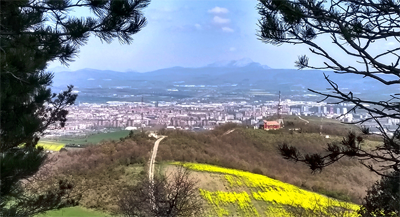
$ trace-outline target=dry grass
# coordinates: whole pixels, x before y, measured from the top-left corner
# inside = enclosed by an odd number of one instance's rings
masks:
[[[356,159],[344,159],[328,167],[319,174],[311,174],[310,170],[304,165],[300,163],[295,163],[285,160],[279,155],[277,147],[281,144],[286,143],[297,147],[304,152],[323,152],[325,145],[329,142],[340,141],[342,137],[332,137],[328,139],[315,133],[291,133],[285,130],[272,131],[268,131],[239,128],[230,134],[225,136],[221,136],[227,129],[218,129],[211,132],[199,133],[195,133],[183,131],[162,131],[161,134],[169,136],[160,144],[157,157],[157,161],[182,161],[203,163],[225,167],[239,169],[256,173],[260,173],[279,180],[293,184],[308,190],[312,190],[333,197],[344,200],[360,203],[362,197],[366,194],[366,190],[378,177],[359,164]]]

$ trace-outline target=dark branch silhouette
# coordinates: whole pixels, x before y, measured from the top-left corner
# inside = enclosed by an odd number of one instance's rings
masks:
[[[324,59],[323,64],[317,66],[309,64],[309,57],[303,55],[294,63],[300,70],[305,68],[332,71],[339,74],[350,74],[359,75],[361,79],[368,78],[387,86],[391,85],[400,88],[400,1],[393,0],[259,0],[258,11],[261,16],[258,23],[259,27],[258,37],[262,42],[276,45],[287,44],[307,44],[311,53]],[[387,99],[376,101],[355,96],[352,91],[346,92],[341,88],[325,74],[325,79],[330,87],[328,92],[308,89],[309,91],[324,96],[322,100],[332,104],[348,103],[353,105],[347,114],[359,111],[365,111],[369,116],[353,124],[360,124],[372,120],[376,122],[382,138],[382,144],[370,149],[363,148],[363,138],[352,133],[348,134],[339,144],[333,143],[327,145],[326,153],[303,154],[299,152],[297,148],[286,144],[280,145],[279,150],[284,158],[307,164],[313,172],[319,171],[344,157],[357,158],[360,163],[381,176],[384,180],[389,179],[395,182],[399,186],[398,172],[400,171],[400,124],[395,131],[390,132],[379,123],[382,118],[391,118],[400,121],[400,92],[394,93]],[[391,208],[375,209],[365,203],[363,207],[365,212],[359,212],[364,216],[375,216],[384,213],[398,217],[399,207],[394,210]],[[386,187],[384,193],[399,199],[399,188],[390,191]],[[376,47],[386,45],[386,49],[379,51]],[[337,49],[327,46],[328,39]],[[336,58],[339,55],[347,56],[348,60]],[[324,39],[323,43],[315,39]],[[363,130],[368,134],[370,130]],[[388,198],[384,196],[377,199]]]
[[[285,43],[294,44],[305,44],[309,46],[312,53],[328,60],[321,66],[309,66],[309,58],[304,55],[299,57],[296,66],[301,69],[305,68],[331,70],[340,74],[359,74],[361,79],[368,77],[386,85],[400,85],[400,70],[399,66],[400,58],[399,48],[400,24],[400,18],[399,14],[400,2],[391,0],[381,1],[365,0],[361,1],[351,0],[332,0],[328,2],[315,0],[260,0],[258,10],[260,15],[258,36],[261,41],[277,45]],[[387,164],[378,169],[366,164],[368,168],[380,175],[384,175],[381,170],[399,170],[400,157],[399,152],[399,128],[389,135],[380,123],[380,118],[387,118],[400,119],[400,110],[399,93],[393,93],[388,100],[374,101],[357,97],[350,91],[345,93],[340,87],[325,74],[325,79],[330,86],[329,93],[308,89],[324,97],[322,101],[327,101],[332,104],[349,103],[354,105],[346,114],[362,110],[370,115],[354,124],[374,120],[377,124],[383,139],[383,144],[372,150],[366,150],[358,144],[362,142],[362,138],[351,134],[344,138],[341,145],[333,144],[328,144],[328,155],[312,154],[300,155],[295,147],[291,147],[286,144],[280,147],[281,154],[286,158],[307,163],[313,171],[319,170],[345,156],[356,157],[365,163],[366,159],[386,162]],[[316,38],[329,36],[333,44],[338,48],[334,50],[326,48],[323,44],[315,42]],[[372,49],[374,43],[382,43],[390,40],[393,46],[379,53]],[[353,65],[346,65],[342,59],[334,58],[339,51],[355,60]]]

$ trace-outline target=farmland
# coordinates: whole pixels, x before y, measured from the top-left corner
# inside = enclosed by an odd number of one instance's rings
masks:
[[[42,147],[43,147],[44,150],[53,151],[59,151],[66,145],[61,143],[49,141],[40,141],[37,145],[37,146]]]
[[[56,139],[45,139],[42,141],[49,142],[55,142],[65,144],[74,144],[79,145],[92,144],[96,144],[104,140],[118,140],[123,137],[126,137],[129,133],[131,131],[122,130],[120,131],[105,133],[98,133],[86,136],[87,137],[63,137]]]
[[[265,176],[244,171],[203,164],[191,163],[184,163],[183,166],[195,171],[220,174],[220,180],[227,188],[214,191],[200,188],[200,194],[207,202],[209,206],[208,213],[212,216],[230,216],[234,215],[245,216],[294,216],[293,209],[301,209],[296,211],[309,212],[318,216],[332,216],[332,214],[339,214],[336,208],[343,208],[342,212],[339,216],[356,216],[356,211],[360,207],[354,204],[337,200],[312,192],[304,190],[300,188]],[[204,188],[208,185],[203,184]]]

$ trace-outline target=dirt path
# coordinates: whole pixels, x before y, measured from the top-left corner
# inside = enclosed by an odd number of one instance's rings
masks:
[[[298,115],[299,119],[300,119],[306,122],[307,125],[308,123],[310,122],[304,119],[299,116]]]
[[[231,129],[233,130],[230,130],[224,133],[222,136],[227,135],[233,132],[234,130],[235,132],[235,129]]]
[[[155,159],[156,157],[159,144],[165,137],[166,139],[166,136],[161,136],[154,144],[154,145],[151,158],[150,160],[149,171],[149,178],[150,182],[153,182],[154,174],[154,167]]]

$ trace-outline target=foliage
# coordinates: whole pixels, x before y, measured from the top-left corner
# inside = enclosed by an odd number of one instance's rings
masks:
[[[383,177],[382,180],[378,181],[368,190],[367,195],[364,199],[363,205],[359,213],[363,216],[371,217],[376,216],[399,216],[400,214],[399,208],[400,200],[400,184],[399,186],[400,178],[400,174],[397,170],[387,177]]]
[[[97,209],[109,212],[114,212],[117,208],[118,192],[128,186],[134,185],[139,178],[144,169],[143,166],[149,157],[148,153],[150,152],[154,142],[150,141],[145,141],[141,143],[128,140],[124,142],[110,141],[104,141],[100,144],[94,145],[75,151],[70,151],[58,153],[53,161],[49,161],[46,165],[52,173],[50,178],[41,182],[44,186],[48,180],[68,179],[74,186],[72,193],[77,194],[83,191],[79,204],[86,208]]]
[[[149,4],[149,0],[88,0],[82,1],[56,0],[19,0],[17,1],[1,1],[0,6],[2,16],[0,30],[0,77],[1,85],[0,102],[1,106],[0,115],[0,153],[7,162],[16,161],[8,164],[7,175],[1,171],[1,181],[2,197],[7,198],[0,203],[1,212],[9,216],[16,215],[30,215],[36,212],[44,212],[50,209],[59,208],[68,204],[60,200],[71,188],[63,189],[65,185],[60,185],[58,189],[43,195],[42,203],[32,194],[24,193],[19,182],[34,174],[46,159],[46,155],[35,149],[38,142],[44,131],[51,126],[64,127],[68,113],[66,108],[74,103],[77,95],[73,93],[73,86],[68,86],[66,90],[59,93],[51,93],[50,86],[52,82],[53,74],[45,71],[48,62],[58,60],[65,64],[73,60],[79,50],[79,47],[85,44],[92,33],[103,41],[110,42],[116,37],[123,43],[128,43],[132,41],[131,35],[136,33],[147,23],[140,11]],[[84,8],[94,13],[88,17],[75,17],[68,13],[77,8]],[[14,201],[20,199],[24,197],[25,206]],[[24,143],[24,150],[15,151],[15,149]],[[35,162],[29,165],[29,160],[34,158]],[[24,208],[30,208],[29,212]]]
[[[123,192],[120,196],[119,202],[120,212],[123,216],[163,216],[167,217],[180,216],[199,216],[202,212],[203,209],[201,199],[198,195],[196,185],[198,181],[190,177],[190,172],[183,167],[179,167],[170,179],[170,180],[166,177],[157,177],[153,180],[149,180],[145,178],[136,185]]]
[[[45,155],[41,149],[31,148],[20,149],[16,148],[8,151],[0,155],[1,173],[1,192],[0,213],[4,216],[30,216],[47,211],[50,208],[55,209],[67,206],[76,205],[79,199],[79,195],[73,196],[69,195],[73,186],[67,180],[59,180],[58,185],[52,185],[52,183],[48,183],[48,188],[44,191],[39,191],[36,187],[25,188],[24,183],[19,180],[25,180],[30,182],[34,182],[38,180],[38,177],[34,175],[43,164],[46,159]]]
[[[367,135],[370,134],[370,128],[365,126],[361,126],[361,130],[363,134]]]

